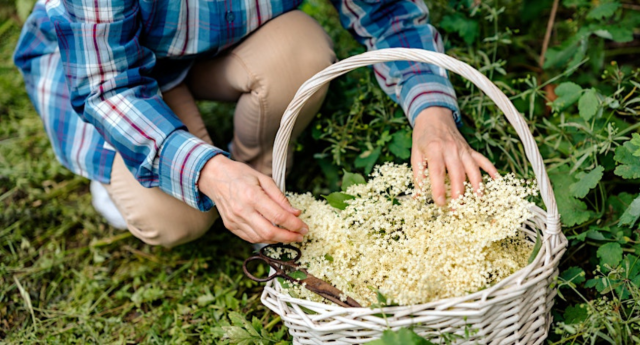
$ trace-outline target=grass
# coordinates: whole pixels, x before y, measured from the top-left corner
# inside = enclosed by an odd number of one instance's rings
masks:
[[[291,340],[280,319],[260,304],[261,286],[244,277],[240,266],[252,250],[250,245],[230,234],[219,221],[201,240],[169,250],[146,245],[126,232],[111,228],[92,208],[88,181],[69,172],[57,162],[40,121],[25,92],[22,78],[10,59],[18,38],[27,0],[18,0],[15,5],[0,0],[0,344],[68,343],[200,343],[287,344]],[[485,72],[510,97],[529,122],[556,188],[565,233],[572,238],[569,249],[561,261],[560,294],[553,311],[555,323],[550,333],[552,343],[577,343],[591,339],[595,342],[624,343],[640,328],[640,307],[640,292],[636,284],[618,269],[599,271],[611,257],[613,267],[621,265],[622,253],[640,253],[640,232],[634,221],[625,225],[620,220],[637,196],[639,178],[621,178],[614,170],[624,165],[615,159],[624,144],[630,147],[630,135],[638,133],[638,89],[637,41],[611,41],[600,37],[607,28],[619,33],[624,27],[609,26],[623,22],[631,28],[640,26],[640,14],[634,6],[623,2],[615,15],[601,19],[590,18],[600,3],[584,1],[562,1],[544,69],[537,65],[551,0],[454,1],[430,0],[433,22],[439,24],[449,54]],[[378,161],[400,160],[380,134],[410,130],[390,100],[381,92],[364,68],[334,81],[320,115],[298,141],[296,167],[289,177],[289,190],[326,194],[337,186],[342,169],[361,172],[352,162],[375,147],[382,148]],[[499,112],[479,91],[452,75],[466,124],[461,130],[473,147],[490,157],[499,169],[530,178],[531,170],[523,159],[522,146]],[[341,26],[328,1],[308,0],[302,8],[316,18],[333,38],[339,59],[364,51]],[[588,89],[597,90],[599,114],[587,122],[577,104],[562,110],[552,102],[555,87],[569,81],[580,85],[578,97]],[[199,105],[214,141],[229,142],[233,104],[204,102]],[[561,188],[580,182],[582,174],[604,165],[605,174],[586,196],[575,197]],[[578,38],[581,27],[600,33]],[[606,277],[615,283],[615,290],[598,283]],[[608,123],[620,129],[617,135],[608,132]],[[581,304],[589,305],[591,313],[578,312]],[[617,293],[625,283],[631,293]],[[640,166],[624,163],[640,172]],[[636,257],[625,256],[623,263]]]
[[[270,343],[281,340],[284,333],[278,317],[265,309],[259,302],[261,287],[244,277],[241,268],[242,261],[252,252],[251,246],[232,235],[219,222],[199,241],[170,250],[146,245],[128,233],[110,227],[92,208],[88,180],[74,175],[59,164],[55,158],[39,118],[30,104],[20,76],[10,59],[20,31],[20,23],[11,17],[0,24],[0,336],[0,343],[117,343],[222,343],[223,328],[230,325],[228,315],[233,311],[250,319],[255,316]],[[227,105],[202,105],[208,111],[232,109]]]
[[[3,131],[0,143],[0,196],[2,211],[0,223],[0,338],[10,343],[118,343],[203,341],[211,343],[222,336],[228,313],[237,312],[247,316],[257,316],[276,340],[281,338],[280,326],[274,323],[275,316],[263,308],[259,301],[261,288],[243,276],[241,266],[243,259],[251,253],[251,246],[231,235],[218,223],[199,241],[170,250],[145,245],[128,233],[111,228],[95,212],[90,204],[87,180],[70,174],[55,161],[39,119],[26,106],[24,111],[3,115]]]
[[[241,268],[243,260],[252,253],[252,247],[227,231],[219,220],[201,240],[169,250],[146,245],[127,232],[112,228],[92,208],[88,180],[71,173],[56,160],[39,117],[30,103],[18,70],[13,66],[12,55],[20,32],[21,22],[10,5],[0,6],[0,64],[0,343],[42,343],[61,344],[80,343],[119,344],[142,343],[228,343],[231,336],[234,343],[243,340],[266,343],[288,343],[288,334],[277,316],[260,303],[261,286],[245,277]],[[232,104],[201,102],[200,107],[212,136],[225,143],[230,140]],[[320,18],[339,46],[336,53],[342,58],[362,49],[339,25],[337,16]],[[300,170],[293,175],[304,176],[306,171]],[[322,5],[325,12],[329,5]]]
[[[55,161],[40,121],[26,105],[22,110],[3,114],[0,147],[0,197],[2,210],[0,222],[0,338],[10,343],[117,343],[205,341],[214,343],[224,332],[221,327],[229,325],[226,316],[231,312],[258,317],[276,341],[281,338],[280,325],[273,322],[276,317],[260,305],[259,298],[261,288],[243,276],[241,266],[243,259],[251,253],[250,245],[231,235],[218,223],[199,241],[170,250],[145,245],[128,233],[111,228],[91,207],[87,180],[70,174]]]

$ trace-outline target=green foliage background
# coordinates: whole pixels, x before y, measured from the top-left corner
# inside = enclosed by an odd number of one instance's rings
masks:
[[[565,233],[571,243],[562,261],[550,343],[583,343],[638,344],[640,329],[640,235],[638,231],[640,212],[639,62],[640,6],[620,1],[561,0],[543,67],[538,63],[552,0],[456,1],[437,0],[428,2],[432,21],[444,35],[447,53],[474,66],[497,84],[511,99],[526,118],[540,148],[553,183]],[[26,95],[21,78],[10,59],[23,21],[33,1],[1,1],[0,11],[0,343],[226,343],[259,344],[288,343],[290,339],[280,320],[259,303],[260,287],[243,276],[240,265],[251,252],[250,246],[229,234],[219,222],[201,241],[169,250],[147,246],[126,233],[111,229],[91,208],[87,180],[74,176],[56,161],[41,124]],[[324,107],[296,144],[296,165],[288,180],[290,191],[311,191],[317,195],[339,190],[343,170],[367,173],[376,162],[408,162],[412,131],[400,109],[383,94],[368,69],[360,69],[334,81]],[[464,117],[463,133],[472,146],[489,157],[502,172],[512,172],[527,178],[533,177],[517,136],[490,100],[465,80],[452,74]],[[340,25],[335,12],[326,1],[309,0],[301,8],[319,20],[334,40],[339,59],[364,51]],[[233,105],[207,102],[199,104],[214,140],[228,143]],[[389,334],[380,342],[413,338],[409,333]]]

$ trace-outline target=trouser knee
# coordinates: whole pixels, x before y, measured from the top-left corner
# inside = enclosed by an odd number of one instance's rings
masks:
[[[208,212],[203,212],[193,213],[187,217],[180,217],[180,219],[167,219],[161,215],[149,215],[141,218],[133,219],[126,219],[129,231],[144,242],[151,245],[159,245],[170,248],[195,240],[205,234],[210,228],[218,217],[218,212],[214,209]]]
[[[171,247],[191,241],[203,235],[218,217],[217,209],[213,209],[207,212],[200,211],[164,192],[157,188],[145,188],[135,179],[125,166],[121,156],[117,155],[113,164],[111,183],[105,186],[110,197],[124,218],[131,233],[146,243],[153,245],[161,245],[167,247]]]

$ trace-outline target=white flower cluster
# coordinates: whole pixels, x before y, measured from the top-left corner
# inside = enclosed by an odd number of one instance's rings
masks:
[[[486,177],[480,193],[476,194],[467,183],[465,195],[455,199],[449,199],[447,207],[441,209],[432,202],[427,170],[423,185],[414,190],[411,167],[387,163],[376,167],[366,184],[352,185],[345,191],[356,198],[348,201],[345,210],[340,210],[314,198],[311,194],[290,195],[289,200],[293,206],[304,211],[300,218],[309,225],[310,232],[300,246],[302,253],[300,262],[312,275],[329,282],[366,307],[377,302],[376,290],[385,295],[388,303],[407,305],[423,303],[437,299],[459,296],[485,288],[496,283],[526,265],[533,246],[519,229],[522,223],[533,215],[529,211],[531,204],[526,198],[537,193],[531,184],[510,175],[494,180]],[[294,296],[316,301],[325,300],[300,286],[293,286],[287,291]]]

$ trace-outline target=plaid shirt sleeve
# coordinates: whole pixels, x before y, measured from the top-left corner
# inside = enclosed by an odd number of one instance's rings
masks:
[[[444,53],[442,40],[435,28],[428,23],[428,10],[423,0],[387,0],[377,1],[355,0],[331,0],[339,12],[342,25],[352,33],[360,43],[364,44],[368,50],[402,47],[407,48],[419,48]],[[441,106],[453,111],[455,121],[460,127],[461,123],[455,92],[444,69],[431,64],[403,61],[397,61],[380,64],[376,64],[373,68],[377,79],[382,88],[391,98],[402,106],[412,126],[414,125],[416,116],[424,109],[431,106]]]
[[[162,99],[157,82],[148,76],[156,61],[153,53],[140,44],[141,29],[138,0],[60,0],[47,2],[47,12],[55,28],[73,108],[83,120],[94,125],[107,142],[119,152],[130,171],[144,187],[156,187],[196,208],[204,211],[213,207],[212,201],[198,190],[197,183],[201,169],[208,160],[223,151],[207,144],[189,133],[184,125]]]

